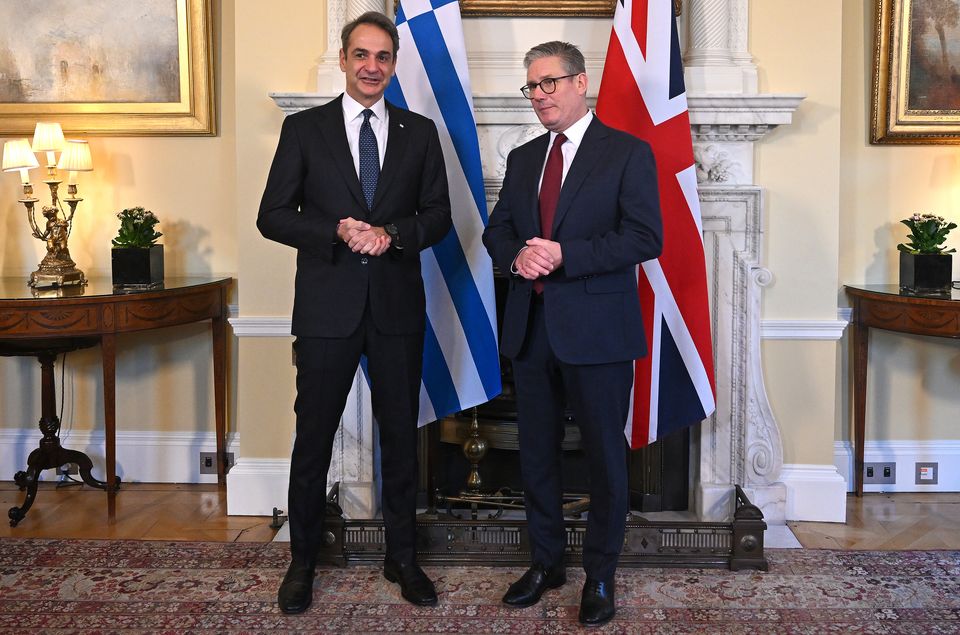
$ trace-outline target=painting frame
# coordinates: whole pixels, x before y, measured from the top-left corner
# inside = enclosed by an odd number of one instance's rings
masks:
[[[58,121],[67,134],[122,136],[212,136],[217,134],[215,95],[212,0],[176,0],[177,16],[177,40],[180,84],[179,102],[0,102],[0,136],[31,135],[38,120]],[[19,39],[33,43],[34,38],[20,35]]]
[[[927,0],[876,0],[875,33],[872,86],[870,144],[916,144],[939,145],[960,144],[960,98],[947,104],[947,99],[942,99],[928,107],[922,107],[920,97],[927,97],[918,86],[933,82],[926,73],[932,67],[916,64],[920,54],[912,47],[920,45],[913,39],[917,32],[910,29],[917,24],[910,22],[912,18],[922,19],[915,11],[925,9],[918,4]],[[944,48],[942,55],[947,69],[947,52]]]
[[[613,15],[617,0],[525,0],[521,2],[505,0],[459,0],[462,17],[608,17]]]

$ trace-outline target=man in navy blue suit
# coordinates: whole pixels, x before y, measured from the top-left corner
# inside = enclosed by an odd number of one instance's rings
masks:
[[[565,530],[562,510],[561,455],[564,404],[570,403],[580,429],[590,478],[590,509],[582,556],[587,579],[582,592],[579,620],[588,625],[606,623],[615,614],[614,575],[623,541],[628,504],[625,428],[630,401],[634,360],[646,354],[635,266],[661,254],[662,234],[655,164],[649,145],[630,135],[607,127],[590,111],[586,103],[587,81],[583,56],[575,45],[549,41],[532,48],[524,58],[528,82],[522,89],[547,133],[511,151],[502,187],[482,240],[499,270],[511,275],[501,335],[501,352],[512,361],[517,393],[520,448],[532,566],[507,592],[502,601],[515,607],[535,604],[546,590],[565,584]]]

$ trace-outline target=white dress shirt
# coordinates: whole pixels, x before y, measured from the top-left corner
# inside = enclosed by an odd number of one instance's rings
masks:
[[[366,108],[344,92],[342,102],[346,134],[355,169],[359,177],[359,133],[363,120],[363,112]],[[369,108],[374,112],[370,119],[370,124],[377,141],[380,166],[382,170],[388,136],[389,113],[386,108],[383,97]]]
[[[561,151],[563,156],[563,164],[561,184],[564,182],[568,172],[587,129],[594,116],[592,112],[588,110],[586,114],[562,133],[568,138],[561,147]],[[542,184],[543,172],[545,171],[546,161],[558,133],[551,131],[548,146],[547,152],[544,158],[544,164],[541,171],[540,181],[538,185],[538,192]]]
[[[561,147],[563,162],[561,185],[565,179],[586,131],[594,116],[589,109],[586,114],[563,132],[567,139]],[[547,157],[548,157],[558,133],[551,130],[550,135],[538,186],[538,192],[542,184],[543,174],[545,170]],[[516,264],[518,256],[528,247],[524,246],[517,253],[511,266],[511,273],[517,274]]]

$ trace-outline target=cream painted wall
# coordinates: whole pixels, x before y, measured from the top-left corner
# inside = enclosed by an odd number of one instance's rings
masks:
[[[214,137],[89,137],[95,172],[79,175],[80,196],[85,199],[78,208],[69,250],[80,268],[91,276],[110,274],[110,242],[118,225],[113,214],[125,207],[143,205],[160,216],[167,275],[211,275],[236,276],[238,252],[236,225],[236,142],[234,38],[232,28],[222,28],[233,21],[233,3],[213,3],[220,134]],[[212,375],[209,328],[202,324],[139,335],[118,337],[117,382],[118,429],[122,431],[213,431]],[[30,236],[22,206],[16,200],[20,195],[19,180],[14,174],[0,174],[0,275],[26,278],[45,254],[42,243]],[[64,429],[103,430],[102,375],[99,348],[69,354],[65,379]],[[0,429],[33,428],[39,418],[39,367],[34,359],[0,358]],[[48,197],[39,169],[32,174],[40,200]]]
[[[868,137],[875,20],[870,2],[843,2],[843,54],[840,62],[843,74],[841,154],[839,280],[839,284],[874,284],[895,283],[898,275],[898,253],[895,246],[906,238],[906,228],[898,221],[916,211],[936,213],[960,222],[960,150],[955,146],[921,146],[869,145]],[[873,330],[871,334],[867,413],[867,439],[922,440],[959,439],[958,413],[960,409],[960,341],[906,336]],[[838,439],[850,439],[851,401],[846,398],[836,433]],[[849,362],[843,365],[837,389],[850,390]],[[960,233],[954,231],[947,245],[960,248]],[[960,278],[960,257],[954,257],[954,279]],[[849,334],[841,344],[849,360]],[[841,289],[838,294],[841,306],[849,306]]]
[[[310,0],[287,0],[280,12],[274,3],[254,2],[236,3],[234,27],[237,41],[243,43],[236,51],[237,85],[237,208],[236,231],[240,247],[239,270],[242,290],[241,317],[279,317],[289,319],[292,309],[295,250],[263,239],[255,227],[258,207],[283,120],[283,113],[267,95],[271,92],[314,92],[317,86],[316,71],[326,43],[325,2]],[[294,431],[293,403],[295,374],[291,364],[291,338],[240,338],[238,350],[238,428],[241,434],[240,455],[245,458],[289,458]]]
[[[800,12],[790,0],[751,1],[749,46],[759,71],[759,92],[778,93],[802,93],[806,95],[789,126],[780,127],[756,145],[756,182],[764,188],[765,260],[775,279],[764,293],[763,319],[816,320],[836,319],[837,268],[840,176],[841,88],[841,6],[834,0],[817,0],[806,3]],[[762,346],[766,385],[783,440],[785,463],[832,464],[835,429],[836,367],[836,342],[771,340]]]
[[[833,370],[836,365],[836,343],[831,341],[789,340],[769,340],[762,343],[762,364],[767,392],[775,416],[778,422],[784,451],[784,464],[805,464],[828,465],[833,464],[834,423],[836,416]]]
[[[833,0],[811,0],[799,11],[791,0],[765,0],[750,3],[750,47],[759,71],[759,92],[806,94],[790,125],[779,128],[756,145],[756,182],[764,188],[766,243],[766,261],[775,278],[764,297],[764,319],[835,319],[836,305],[840,158],[839,153],[841,81],[841,17],[840,4]],[[816,38],[816,46],[810,46],[813,33]]]

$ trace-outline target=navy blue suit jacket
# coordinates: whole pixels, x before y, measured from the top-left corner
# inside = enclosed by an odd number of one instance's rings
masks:
[[[608,127],[594,116],[562,184],[551,237],[561,245],[563,265],[544,279],[545,320],[550,343],[559,360],[573,364],[599,364],[637,359],[647,354],[636,280],[636,264],[659,256],[663,244],[655,162],[648,144],[628,134]],[[509,274],[514,259],[529,238],[542,236],[538,203],[539,181],[546,157],[549,132],[513,150],[508,157],[502,189],[482,239],[498,270]],[[532,282],[511,274],[501,334],[501,352],[511,360],[520,353],[526,336],[533,287]]]
[[[341,96],[329,103],[288,116],[284,120],[276,152],[259,209],[257,227],[266,238],[297,248],[297,270],[292,326],[292,335],[314,337],[347,337],[357,329],[369,299],[372,318],[380,332],[393,335],[423,333],[425,326],[425,299],[418,252],[440,241],[451,227],[451,213],[444,161],[436,127],[432,120],[387,103],[389,127],[386,151],[372,209],[368,211],[346,137]],[[354,253],[336,237],[337,221],[348,216],[378,226],[395,223],[404,249],[400,253],[392,248],[378,258]]]

